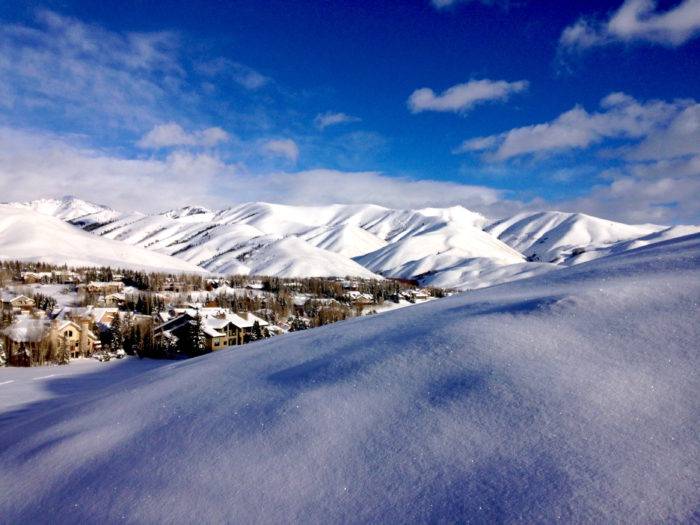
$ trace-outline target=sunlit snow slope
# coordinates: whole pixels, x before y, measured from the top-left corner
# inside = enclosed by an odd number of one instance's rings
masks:
[[[699,349],[700,234],[625,252],[536,277],[391,312],[263,341],[163,367],[107,388],[76,403],[41,411],[41,405],[2,416],[9,424],[0,425],[0,514],[7,523],[76,522],[287,522],[308,523],[521,522],[608,523],[691,522],[697,520],[700,453]],[[61,384],[47,380],[46,388],[61,393]]]
[[[418,280],[421,284],[463,289],[474,289],[539,274],[651,243],[700,231],[698,226],[627,225],[582,214],[555,212],[523,213],[491,223],[483,216],[461,207],[397,210],[374,205],[295,206],[265,203],[244,203],[219,211],[191,205],[159,214],[123,213],[71,197],[12,204],[66,220],[95,234],[179,258],[214,272],[248,274],[267,272],[283,277],[337,276],[352,275],[366,277],[376,275]],[[272,264],[273,254],[280,259]]]
[[[106,266],[153,271],[166,271],[202,273],[203,269],[186,261],[167,255],[92,235],[60,220],[37,212],[8,205],[0,205],[0,258],[7,260],[19,260],[78,266]]]

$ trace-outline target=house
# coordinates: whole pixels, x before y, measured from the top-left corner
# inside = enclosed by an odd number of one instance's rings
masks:
[[[28,366],[44,364],[49,358],[50,347],[48,337],[49,323],[47,319],[23,314],[16,317],[11,325],[1,331],[6,360],[9,366]]]
[[[105,306],[110,307],[115,307],[124,304],[127,296],[123,293],[116,292],[105,295],[103,301]]]
[[[114,293],[121,293],[124,289],[124,283],[120,281],[110,281],[106,282],[98,281],[91,281],[84,287],[87,292],[93,294],[99,294],[106,295]]]
[[[80,275],[74,272],[65,270],[59,271],[52,271],[53,281],[59,284],[79,284],[81,279]]]
[[[71,358],[88,357],[96,351],[100,349],[100,339],[89,329],[89,320],[85,318],[77,322],[70,320],[52,320],[49,334],[52,344],[60,355],[67,353]]]
[[[367,293],[363,293],[356,290],[351,290],[345,293],[345,297],[351,301],[355,305],[368,305],[373,304],[374,300],[373,296]]]
[[[23,282],[26,284],[43,283],[49,283],[52,277],[52,272],[41,272],[25,271],[20,274]]]
[[[2,305],[2,309],[3,313],[31,312],[35,308],[35,303],[33,299],[27,296],[20,294],[5,293],[1,295]]]
[[[193,291],[194,287],[189,283],[171,280],[167,280],[163,287],[163,291],[168,291],[176,293],[188,293]]]
[[[240,345],[249,341],[253,334],[253,330],[256,322],[260,328],[268,327],[268,322],[250,313],[236,314],[223,308],[201,308],[197,309],[175,309],[172,318],[155,328],[154,333],[156,337],[161,336],[168,337],[172,342],[180,339],[189,328],[199,313],[202,320],[202,328],[205,339],[205,345],[208,351],[215,351],[228,346]]]
[[[89,323],[86,319],[78,322],[55,319],[51,321],[43,317],[22,314],[17,316],[12,324],[2,331],[3,345],[6,355],[7,363],[11,366],[27,366],[42,365],[59,356],[66,356],[70,358],[85,357],[89,356],[100,348],[100,341],[89,328]]]

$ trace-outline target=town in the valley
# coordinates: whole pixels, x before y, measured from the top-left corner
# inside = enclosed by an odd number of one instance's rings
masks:
[[[358,316],[378,313],[448,295],[448,291],[436,288],[421,288],[413,281],[346,278],[301,278],[297,279],[269,277],[178,275],[98,268],[66,268],[46,264],[5,261],[0,264],[0,296],[2,303],[0,322],[0,365],[22,367],[69,363],[71,359],[92,358],[105,361],[131,355],[143,358],[174,359],[193,357],[285,333],[312,328]]]

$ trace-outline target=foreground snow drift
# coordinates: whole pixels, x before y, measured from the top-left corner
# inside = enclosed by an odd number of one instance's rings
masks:
[[[75,404],[0,427],[0,514],[5,522],[359,522],[493,521],[658,522],[697,519],[700,451],[698,436],[698,299],[700,295],[700,235],[695,235],[583,264],[529,279],[396,311],[269,340],[160,368],[110,387]]]

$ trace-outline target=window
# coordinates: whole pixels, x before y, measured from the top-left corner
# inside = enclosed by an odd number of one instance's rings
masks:
[[[68,330],[67,333],[68,336],[71,337],[73,336],[73,332],[72,330]]]

